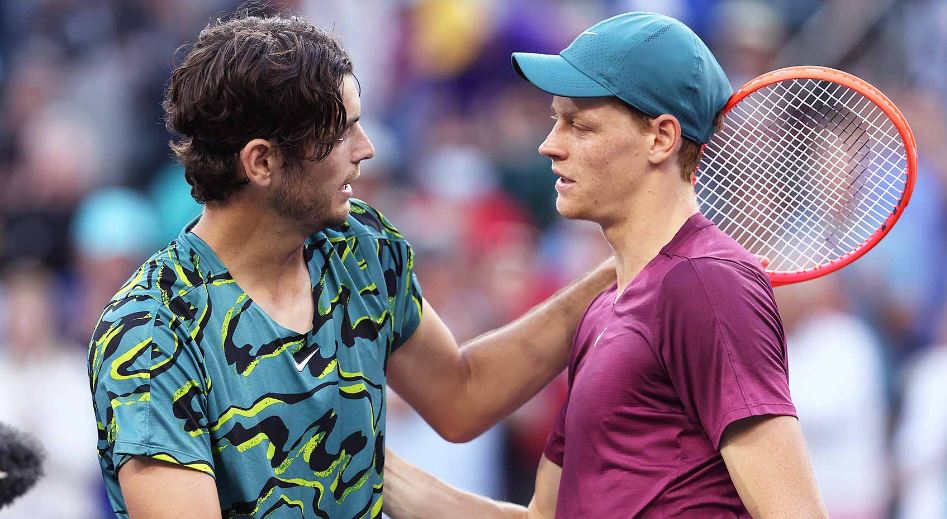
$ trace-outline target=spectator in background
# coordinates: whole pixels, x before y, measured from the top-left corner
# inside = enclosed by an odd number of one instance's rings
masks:
[[[723,66],[736,89],[753,78],[772,69],[776,55],[784,41],[785,33],[784,21],[781,14],[771,3],[758,0],[726,0],[718,3],[710,9],[715,44],[719,48]]]
[[[178,164],[172,164],[158,171],[155,178],[151,183],[148,190],[157,218],[156,245],[163,245],[175,238],[183,227],[199,216],[202,206],[195,201],[191,195],[191,188],[187,183],[184,177],[184,169]],[[147,252],[139,250],[135,253],[147,254]]]
[[[849,312],[837,276],[829,276],[799,284],[781,287],[775,291],[786,332],[790,371],[790,389],[806,440],[819,488],[830,516],[837,519],[882,519],[888,507],[886,436],[887,413],[886,386],[881,343],[868,324]]]
[[[76,262],[75,296],[67,307],[67,313],[73,317],[66,322],[68,336],[80,344],[86,342],[88,336],[101,314],[103,307],[128,278],[130,273],[156,248],[161,227],[159,217],[156,213],[150,200],[137,192],[124,188],[108,188],[90,194],[77,209],[71,232]]]
[[[98,168],[102,160],[102,149],[85,131],[82,124],[64,106],[48,106],[32,115],[18,131],[14,146],[18,160],[10,169],[0,192],[0,205],[6,217],[0,226],[0,252],[6,259],[35,258],[52,268],[63,269],[69,266],[72,258],[68,249],[68,231],[70,221],[78,203],[97,181]]]
[[[917,261],[917,258],[940,258],[947,252],[947,231],[944,222],[947,217],[947,150],[943,145],[947,136],[947,116],[940,100],[912,89],[893,91],[895,101],[910,123],[918,140],[919,156],[918,177],[909,208],[888,235],[871,252],[843,272],[846,290],[857,303],[858,311],[874,324],[888,346],[887,359],[891,377],[915,354],[934,343],[940,320],[939,309],[944,305],[947,274],[937,261]]]
[[[903,519],[931,519],[947,517],[947,375],[947,307],[943,307],[940,320],[939,332],[935,345],[919,355],[906,371],[902,416],[896,432],[895,449],[897,464],[897,484],[894,488],[900,493],[898,518]]]
[[[58,334],[55,311],[57,288],[49,272],[41,266],[23,264],[9,269],[1,280],[0,311],[0,415],[4,422],[36,438],[47,452],[46,475],[33,489],[3,512],[11,517],[28,517],[32,519],[59,519],[64,518],[87,519],[101,517],[98,497],[102,492],[102,483],[97,466],[94,446],[96,439],[95,425],[87,419],[92,403],[84,362],[84,351],[81,344],[65,340]]]

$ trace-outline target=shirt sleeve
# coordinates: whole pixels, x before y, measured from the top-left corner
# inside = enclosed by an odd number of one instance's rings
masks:
[[[156,301],[126,301],[113,302],[103,315],[90,344],[89,370],[99,431],[99,454],[105,465],[117,474],[120,467],[133,456],[145,456],[195,469],[213,476],[214,472],[207,422],[207,388],[210,380],[203,374],[201,357],[185,330],[175,329],[176,322],[172,314]]]
[[[561,408],[553,428],[548,437],[544,452],[545,457],[562,468],[564,460],[565,434],[565,422],[567,414],[568,404],[568,396]]]
[[[410,338],[419,325],[422,314],[422,293],[420,284],[414,271],[414,251],[407,241],[402,239],[391,241],[392,257],[392,269],[386,269],[386,277],[390,271],[395,274],[395,280],[387,280],[393,289],[391,302],[394,330],[392,349],[394,351]]]
[[[687,413],[702,426],[715,448],[719,449],[722,436],[727,426],[740,419],[763,415],[796,415],[788,387],[788,371],[784,332],[771,289],[763,274],[738,263],[712,259],[689,259],[673,267],[665,277],[654,320],[657,349]]]
[[[384,283],[388,300],[388,308],[392,318],[392,337],[390,345],[390,352],[394,351],[410,338],[420,323],[422,310],[422,294],[420,285],[414,271],[414,252],[408,241],[388,219],[378,210],[359,200],[352,199],[350,225],[360,226],[361,230],[374,239],[381,271],[373,281],[377,284]]]

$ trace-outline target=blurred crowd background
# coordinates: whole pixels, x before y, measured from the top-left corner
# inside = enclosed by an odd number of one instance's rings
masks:
[[[816,282],[776,290],[788,335],[790,382],[823,496],[833,518],[947,518],[947,271],[941,266],[947,246],[947,2],[937,0],[297,0],[255,9],[298,13],[338,33],[352,55],[362,88],[363,122],[378,151],[354,186],[357,195],[382,210],[413,241],[423,291],[461,341],[510,321],[610,253],[597,227],[557,218],[553,174],[536,149],[551,126],[548,97],[517,78],[508,59],[513,50],[555,53],[591,23],[626,10],[650,10],[672,15],[689,24],[713,48],[736,87],[756,75],[785,65],[816,64],[845,69],[881,87],[905,113],[919,140],[920,176],[910,208],[886,240],[851,268]],[[159,103],[179,45],[193,39],[208,20],[236,9],[234,0],[23,0],[0,4],[0,419],[38,436],[49,453],[46,479],[0,518],[110,518],[95,452],[96,435],[86,371],[86,344],[103,305],[140,262],[168,242],[200,211],[168,149]],[[525,504],[531,495],[533,474],[549,428],[567,389],[561,379],[479,440],[463,445],[446,444],[392,394],[389,412],[389,445],[407,458],[462,488]]]

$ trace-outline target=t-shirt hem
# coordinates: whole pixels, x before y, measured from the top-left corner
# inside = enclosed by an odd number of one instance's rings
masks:
[[[797,412],[793,404],[782,403],[773,403],[769,404],[759,404],[747,406],[732,410],[724,415],[711,439],[715,449],[719,450],[723,434],[727,427],[731,424],[739,420],[750,417],[770,415],[777,416],[790,416],[797,417]]]
[[[123,440],[116,440],[113,445],[113,457],[116,455],[122,455],[127,457],[115,464],[115,471],[117,475],[119,469],[133,456],[141,456],[156,459],[208,474],[212,477],[216,478],[214,470],[213,463],[203,458],[192,453],[171,448],[157,446],[149,444]],[[162,454],[174,455],[174,461],[158,458]],[[190,465],[190,464],[206,464],[210,472]]]
[[[413,324],[413,327],[409,328],[403,335],[400,335],[398,341],[392,341],[391,349],[391,353],[393,353],[403,346],[410,339],[420,326],[421,322],[421,317],[424,315],[420,313],[416,323]],[[414,304],[414,302],[410,302],[407,304]]]
[[[548,460],[562,468],[563,465],[563,458],[560,453],[554,452],[547,446],[544,450],[543,454]]]

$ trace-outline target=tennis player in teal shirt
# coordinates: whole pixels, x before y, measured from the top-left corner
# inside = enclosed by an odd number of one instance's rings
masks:
[[[386,385],[390,385],[444,437],[457,442],[474,438],[546,385],[567,363],[570,342],[583,309],[615,274],[609,262],[515,322],[460,347],[422,295],[409,242],[381,213],[352,196],[361,161],[372,158],[375,149],[362,128],[359,90],[350,59],[334,37],[296,17],[240,17],[206,26],[173,73],[164,103],[168,126],[176,136],[171,147],[182,162],[195,199],[205,205],[202,215],[140,267],[107,305],[89,346],[88,367],[99,434],[98,453],[112,507],[119,517],[145,518],[294,517],[317,518],[381,517],[383,502]]]

